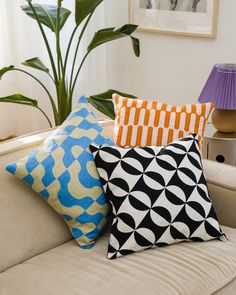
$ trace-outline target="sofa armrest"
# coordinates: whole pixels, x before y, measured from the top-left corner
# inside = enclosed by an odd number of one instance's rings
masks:
[[[236,228],[236,167],[215,162],[207,160],[203,160],[203,164],[205,175],[208,185],[211,197],[219,220],[221,224],[230,227]]]

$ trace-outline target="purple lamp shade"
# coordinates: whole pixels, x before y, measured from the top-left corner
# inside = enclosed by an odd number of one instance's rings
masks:
[[[200,95],[199,100],[200,103],[213,102],[216,109],[236,110],[236,64],[216,64],[213,68],[207,81]]]

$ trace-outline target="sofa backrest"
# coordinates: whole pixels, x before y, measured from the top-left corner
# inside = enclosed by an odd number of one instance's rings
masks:
[[[22,262],[34,256],[57,246],[72,239],[69,230],[63,221],[45,201],[35,193],[21,181],[14,176],[5,171],[5,166],[10,163],[21,158],[26,155],[44,140],[51,132],[45,132],[40,134],[31,136],[24,137],[1,144],[0,145],[0,272],[12,266]],[[102,124],[108,136],[112,137],[113,129],[113,121],[107,121]]]

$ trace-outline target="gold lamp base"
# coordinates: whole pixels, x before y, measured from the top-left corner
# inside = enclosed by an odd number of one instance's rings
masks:
[[[219,132],[226,133],[235,133],[236,131],[236,110],[228,110],[218,109],[214,109],[213,113],[212,114],[212,122],[214,126]]]

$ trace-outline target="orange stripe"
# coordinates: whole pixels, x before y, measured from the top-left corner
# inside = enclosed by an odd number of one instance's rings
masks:
[[[193,104],[191,107],[191,113],[197,114],[197,108],[196,104]]]
[[[130,113],[131,109],[126,107],[126,109],[124,121],[124,125],[128,125],[130,117]]]
[[[117,140],[116,138],[116,143],[119,147],[121,145],[121,141],[123,130],[123,126],[120,126],[118,129]]]
[[[200,121],[201,116],[197,115],[196,118],[194,128],[194,133],[198,133]]]
[[[163,129],[164,128],[158,128],[157,144],[157,146],[161,146],[162,144]]]
[[[128,126],[127,132],[126,143],[125,145],[127,146],[131,146],[132,131],[133,127],[132,129],[132,126]]]
[[[176,112],[175,124],[174,127],[175,129],[179,129],[180,123],[181,113],[180,112]]]
[[[177,138],[182,138],[184,134],[192,132],[199,133],[200,121],[203,117],[203,131],[204,131],[206,124],[206,120],[213,106],[213,103],[210,108],[205,104],[200,105],[196,104],[190,105],[191,109],[191,113],[187,113],[185,105],[180,107],[180,112],[176,111],[177,106],[172,106],[165,104],[160,104],[161,108],[157,110],[158,101],[152,102],[150,109],[147,109],[148,101],[143,101],[141,102],[133,98],[131,102],[129,98],[123,98],[116,94],[114,101],[116,113],[116,124],[115,128],[116,140],[116,144],[120,145],[125,131],[123,127],[127,128],[126,139],[124,137],[125,145],[130,146],[132,141],[135,143],[135,146],[142,146],[143,125],[147,128],[147,136],[145,144],[149,145],[156,144],[162,146],[164,130],[165,127],[165,134],[168,134],[166,139],[168,143]],[[182,113],[185,113],[186,117],[184,122],[184,126],[183,130],[180,130],[180,121]],[[160,115],[163,110],[164,112],[164,129],[157,127],[160,126]],[[171,122],[174,129],[170,129],[171,112],[175,113],[174,122]],[[131,118],[131,109],[133,106],[135,110],[133,122],[130,122]],[[152,126],[149,125],[152,110],[154,119]],[[144,112],[144,122],[140,121],[141,112]],[[203,132],[199,135],[199,142],[202,142]],[[155,138],[153,138],[154,132],[154,128],[158,129]],[[195,113],[195,120],[191,120],[191,115]],[[132,126],[137,126],[137,133],[135,132]],[[177,130],[177,135],[174,139],[175,130]],[[141,106],[137,108],[138,101]],[[196,114],[198,110],[200,114]],[[169,111],[166,111],[168,106]]]
[[[145,113],[144,122],[144,126],[147,126],[149,122],[150,116],[150,110],[146,110]]]
[[[166,128],[168,128],[170,124],[170,112],[166,112],[164,124],[165,129]]]
[[[136,108],[134,118],[134,125],[138,125],[140,117],[141,108]]]
[[[151,109],[155,109],[156,111],[157,106],[157,102],[156,101],[152,103],[152,105]]]
[[[161,110],[162,110],[166,111],[167,105],[168,104],[162,104]]]
[[[141,146],[142,133],[143,127],[141,126],[139,126],[137,132],[136,146]]]
[[[173,133],[174,133],[173,129],[170,129],[168,133],[168,138],[167,142],[169,143],[173,141]]]
[[[115,104],[117,105],[119,103],[120,97],[121,96],[117,95],[115,97]]]
[[[201,107],[201,112],[202,116],[206,116],[206,104],[202,104]]]
[[[187,113],[186,112],[186,117],[184,130],[187,132],[189,131],[190,124],[191,118],[191,114]]]
[[[181,107],[181,113],[184,112],[186,113],[186,105],[182,106]]]
[[[179,131],[178,138],[183,138],[184,134],[184,132],[183,131]]]
[[[137,100],[133,99],[132,101],[132,105],[131,106],[136,108],[137,106]]]
[[[148,101],[143,101],[141,108],[146,109],[147,107]]]
[[[159,125],[160,115],[160,111],[156,111],[155,116],[154,123],[154,127],[158,127]]]
[[[147,146],[151,146],[152,145],[152,141],[153,127],[149,127],[148,129],[147,138],[147,144],[146,142]]]

